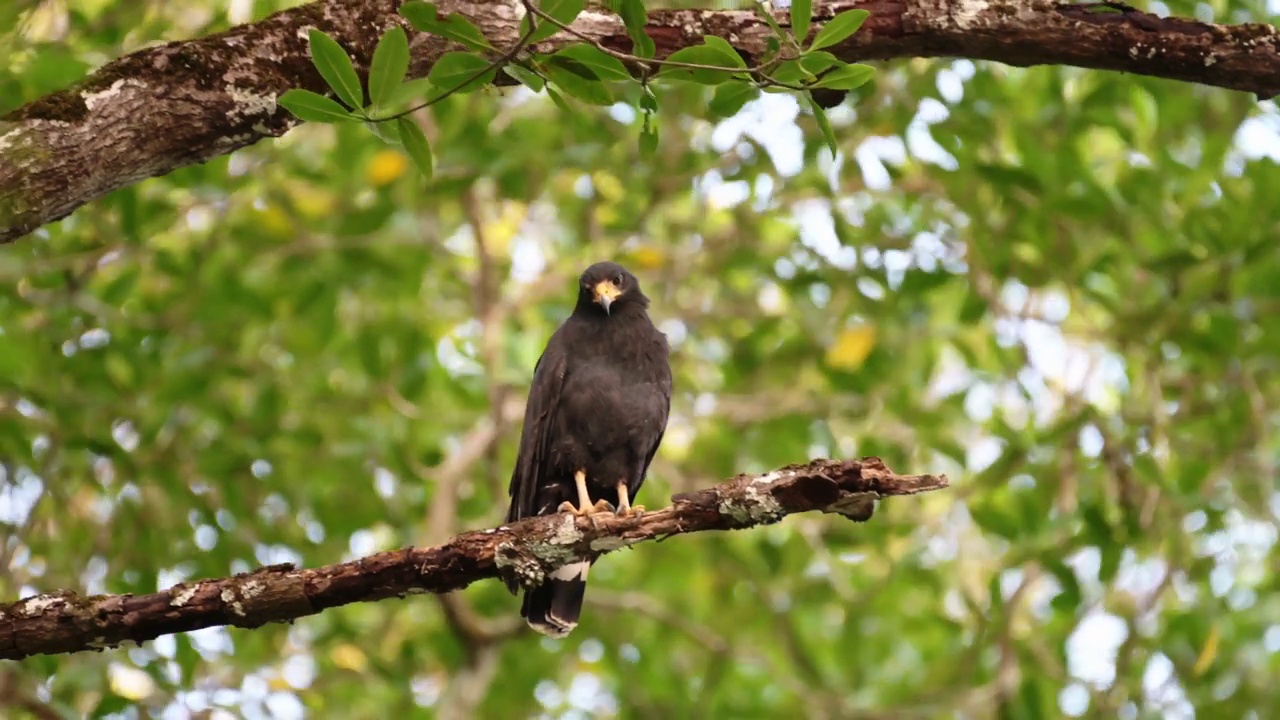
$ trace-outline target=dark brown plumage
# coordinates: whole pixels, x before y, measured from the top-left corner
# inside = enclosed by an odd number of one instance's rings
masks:
[[[579,281],[577,303],[572,314],[553,334],[537,364],[527,404],[518,455],[509,488],[511,499],[506,521],[559,512],[587,515],[605,510],[627,515],[644,510],[630,504],[645,479],[646,472],[663,436],[668,420],[672,385],[667,338],[652,323],[647,313],[649,302],[632,273],[614,262],[601,262],[586,268]],[[579,562],[560,567],[542,586],[525,591],[521,614],[536,631],[554,637],[565,637],[578,623],[590,562]],[[507,585],[514,594],[519,586],[512,579]]]

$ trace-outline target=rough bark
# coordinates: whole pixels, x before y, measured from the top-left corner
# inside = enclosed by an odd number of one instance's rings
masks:
[[[106,649],[130,640],[138,644],[162,635],[224,625],[251,629],[270,622],[289,621],[342,605],[421,593],[443,593],[461,589],[479,580],[514,575],[525,585],[535,585],[562,563],[595,556],[650,540],[700,531],[740,529],[775,523],[790,514],[813,511],[837,513],[859,522],[871,519],[876,499],[946,488],[946,476],[903,476],[890,471],[877,457],[858,460],[818,460],[756,476],[741,475],[710,488],[673,497],[673,506],[630,519],[602,513],[592,520],[564,515],[535,518],[504,526],[462,534],[439,546],[382,552],[358,560],[310,569],[297,569],[290,565],[273,565],[232,577],[199,581],[147,595],[106,595],[82,597],[68,590],[30,597],[0,607],[0,659],[18,660],[35,655]]]
[[[143,49],[110,63],[77,86],[39,99],[0,118],[0,243],[12,241],[119,187],[207,160],[287,131],[296,123],[275,101],[289,87],[326,90],[307,53],[305,29],[316,26],[339,40],[363,70],[381,33],[402,19],[395,12],[399,0],[322,0],[211,36]],[[814,30],[835,14],[858,6],[872,12],[862,31],[831,51],[847,61],[946,56],[991,60],[1019,66],[1061,64],[1155,76],[1251,92],[1266,99],[1280,92],[1280,63],[1274,27],[1262,24],[1218,25],[1147,14],[1115,2],[1085,4],[1030,0],[841,0],[816,4]],[[770,29],[752,12],[719,10],[653,10],[647,24],[660,58],[714,34],[749,55],[762,53]],[[510,47],[516,40],[522,7],[517,0],[439,0],[441,12],[459,12],[471,18],[497,48]],[[620,50],[630,50],[630,42],[617,16],[588,10],[572,26],[585,37]],[[442,52],[452,48],[439,38],[413,33],[411,78],[424,75]],[[549,49],[580,40],[561,33],[540,46]],[[777,18],[786,25],[785,10]]]

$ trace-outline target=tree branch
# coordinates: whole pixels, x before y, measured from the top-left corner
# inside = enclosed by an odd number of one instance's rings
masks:
[[[318,27],[346,47],[364,73],[380,33],[403,20],[396,14],[397,0],[321,0],[210,36],[142,49],[109,63],[77,86],[48,95],[0,118],[0,243],[13,241],[97,198],[132,183],[214,158],[289,130],[297,121],[275,104],[278,95],[295,86],[323,93],[327,89],[308,57],[305,28]],[[991,60],[1018,66],[1059,64],[1161,77],[1250,92],[1264,99],[1280,93],[1280,58],[1275,27],[1263,24],[1219,25],[1144,13],[1119,2],[1073,3],[1044,0],[837,0],[816,6],[813,32],[838,12],[861,6],[872,13],[862,30],[830,51],[845,61],[944,56]],[[750,56],[763,54],[771,30],[753,12],[717,10],[651,10],[647,27],[660,59],[715,34]],[[496,48],[511,47],[518,39],[520,0],[439,0],[440,13],[459,12],[471,18]],[[586,11],[571,26],[578,35],[612,50],[630,51],[630,41],[619,18],[603,12]],[[441,54],[456,45],[411,31],[411,77],[423,77]],[[579,39],[562,32],[537,47],[552,51]],[[785,26],[787,12],[777,15]]]
[[[741,475],[710,488],[673,497],[673,506],[635,518],[620,518],[610,514],[597,516],[597,528],[590,520],[564,515],[535,518],[496,528],[464,533],[435,548],[409,548],[378,553],[358,560],[310,569],[297,569],[288,564],[268,566],[238,576],[183,584],[149,595],[105,595],[82,597],[68,590],[26,598],[0,607],[0,659],[16,660],[40,654],[56,654],[115,647],[126,641],[141,643],[162,635],[224,625],[253,629],[269,622],[289,621],[341,605],[420,593],[446,593],[480,580],[513,574],[525,585],[536,584],[562,564],[644,542],[692,532],[739,529],[775,523],[791,514],[816,510],[841,514],[856,521],[869,520],[877,498],[948,488],[946,476],[904,476],[891,472],[877,457],[858,460],[818,460],[756,476]]]

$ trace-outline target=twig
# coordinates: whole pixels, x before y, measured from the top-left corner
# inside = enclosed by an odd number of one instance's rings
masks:
[[[693,621],[686,615],[671,609],[658,600],[640,591],[618,592],[592,588],[585,596],[586,602],[590,606],[642,615],[684,634],[707,651],[714,654],[731,652],[732,647],[729,641],[702,624]]]
[[[461,635],[472,642],[467,646],[489,645],[515,635],[525,629],[524,623],[515,614],[498,619],[484,617],[476,612],[459,593],[446,593],[438,596],[439,602],[449,624]]]
[[[474,312],[481,325],[480,355],[484,365],[490,412],[487,424],[480,424],[450,456],[437,475],[428,531],[429,542],[440,542],[456,530],[456,513],[460,487],[470,470],[483,459],[490,466],[484,474],[498,483],[493,460],[505,428],[518,417],[507,405],[505,389],[500,383],[500,341],[497,331],[503,321],[504,307],[498,300],[499,287],[493,260],[485,240],[484,228],[473,185],[463,193],[463,204],[475,239],[478,268],[472,283]],[[446,620],[454,632],[464,641],[471,660],[478,663],[466,684],[473,685],[493,674],[480,672],[486,666],[479,655],[489,651],[484,647],[523,631],[524,625],[514,616],[507,617],[505,622],[482,617],[460,593],[446,593],[437,596]],[[464,692],[451,697],[442,716],[469,716],[467,700],[477,693]],[[497,498],[502,496],[500,484],[491,488]],[[450,684],[451,691],[462,678],[456,678]]]
[[[504,429],[503,411],[509,387],[502,381],[504,361],[501,345],[500,331],[508,316],[510,306],[500,302],[501,291],[496,264],[488,238],[475,184],[462,194],[462,206],[472,230],[478,267],[473,280],[474,313],[481,326],[479,353],[483,366],[492,423],[497,428]],[[491,490],[497,498],[502,496],[502,481],[496,467],[498,442],[490,442],[486,450],[485,459],[488,466],[486,475],[491,481]]]
[[[9,671],[0,676],[0,707],[24,711],[32,718],[36,720],[61,720],[62,716],[56,709],[43,702],[19,686],[21,680],[19,674],[13,671]]]
[[[484,699],[497,671],[502,650],[492,645],[480,645],[468,649],[466,664],[450,678],[440,702],[437,716],[442,720],[468,720],[477,716],[475,710]]]
[[[778,681],[790,686],[789,691],[804,695],[810,690],[786,673],[776,657],[760,655],[734,645],[731,641],[703,624],[695,622],[685,615],[670,608],[657,599],[639,591],[619,592],[593,588],[586,593],[586,604],[592,607],[615,612],[637,614],[648,618],[686,636],[714,657],[734,658],[739,664],[744,662],[772,668]]]
[[[449,454],[444,462],[433,470],[419,470],[427,477],[432,480],[435,490],[431,499],[432,506],[427,520],[426,539],[428,543],[440,543],[453,534],[457,510],[457,486],[468,471],[485,453],[490,444],[498,439],[501,427],[485,416],[462,439],[454,451]],[[509,403],[502,407],[502,419],[513,418],[523,410],[523,404]]]

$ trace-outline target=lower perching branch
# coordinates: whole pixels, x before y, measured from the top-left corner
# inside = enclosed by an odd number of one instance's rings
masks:
[[[630,520],[607,514],[596,515],[597,523],[564,515],[534,518],[501,527],[464,533],[439,546],[380,552],[358,560],[309,569],[277,564],[232,577],[182,584],[148,595],[105,595],[82,597],[72,591],[49,592],[0,607],[0,659],[22,659],[30,656],[112,648],[128,640],[140,643],[162,635],[226,625],[253,629],[269,622],[289,621],[341,605],[418,593],[442,593],[460,589],[478,580],[514,574],[526,585],[535,585],[558,566],[582,557],[597,556],[644,541],[692,532],[739,529],[778,522],[789,514],[812,511],[834,512],[861,522],[871,518],[877,498],[947,488],[946,476],[893,474],[877,457],[858,460],[818,460],[756,476],[742,475],[707,489],[675,496],[672,506]]]

